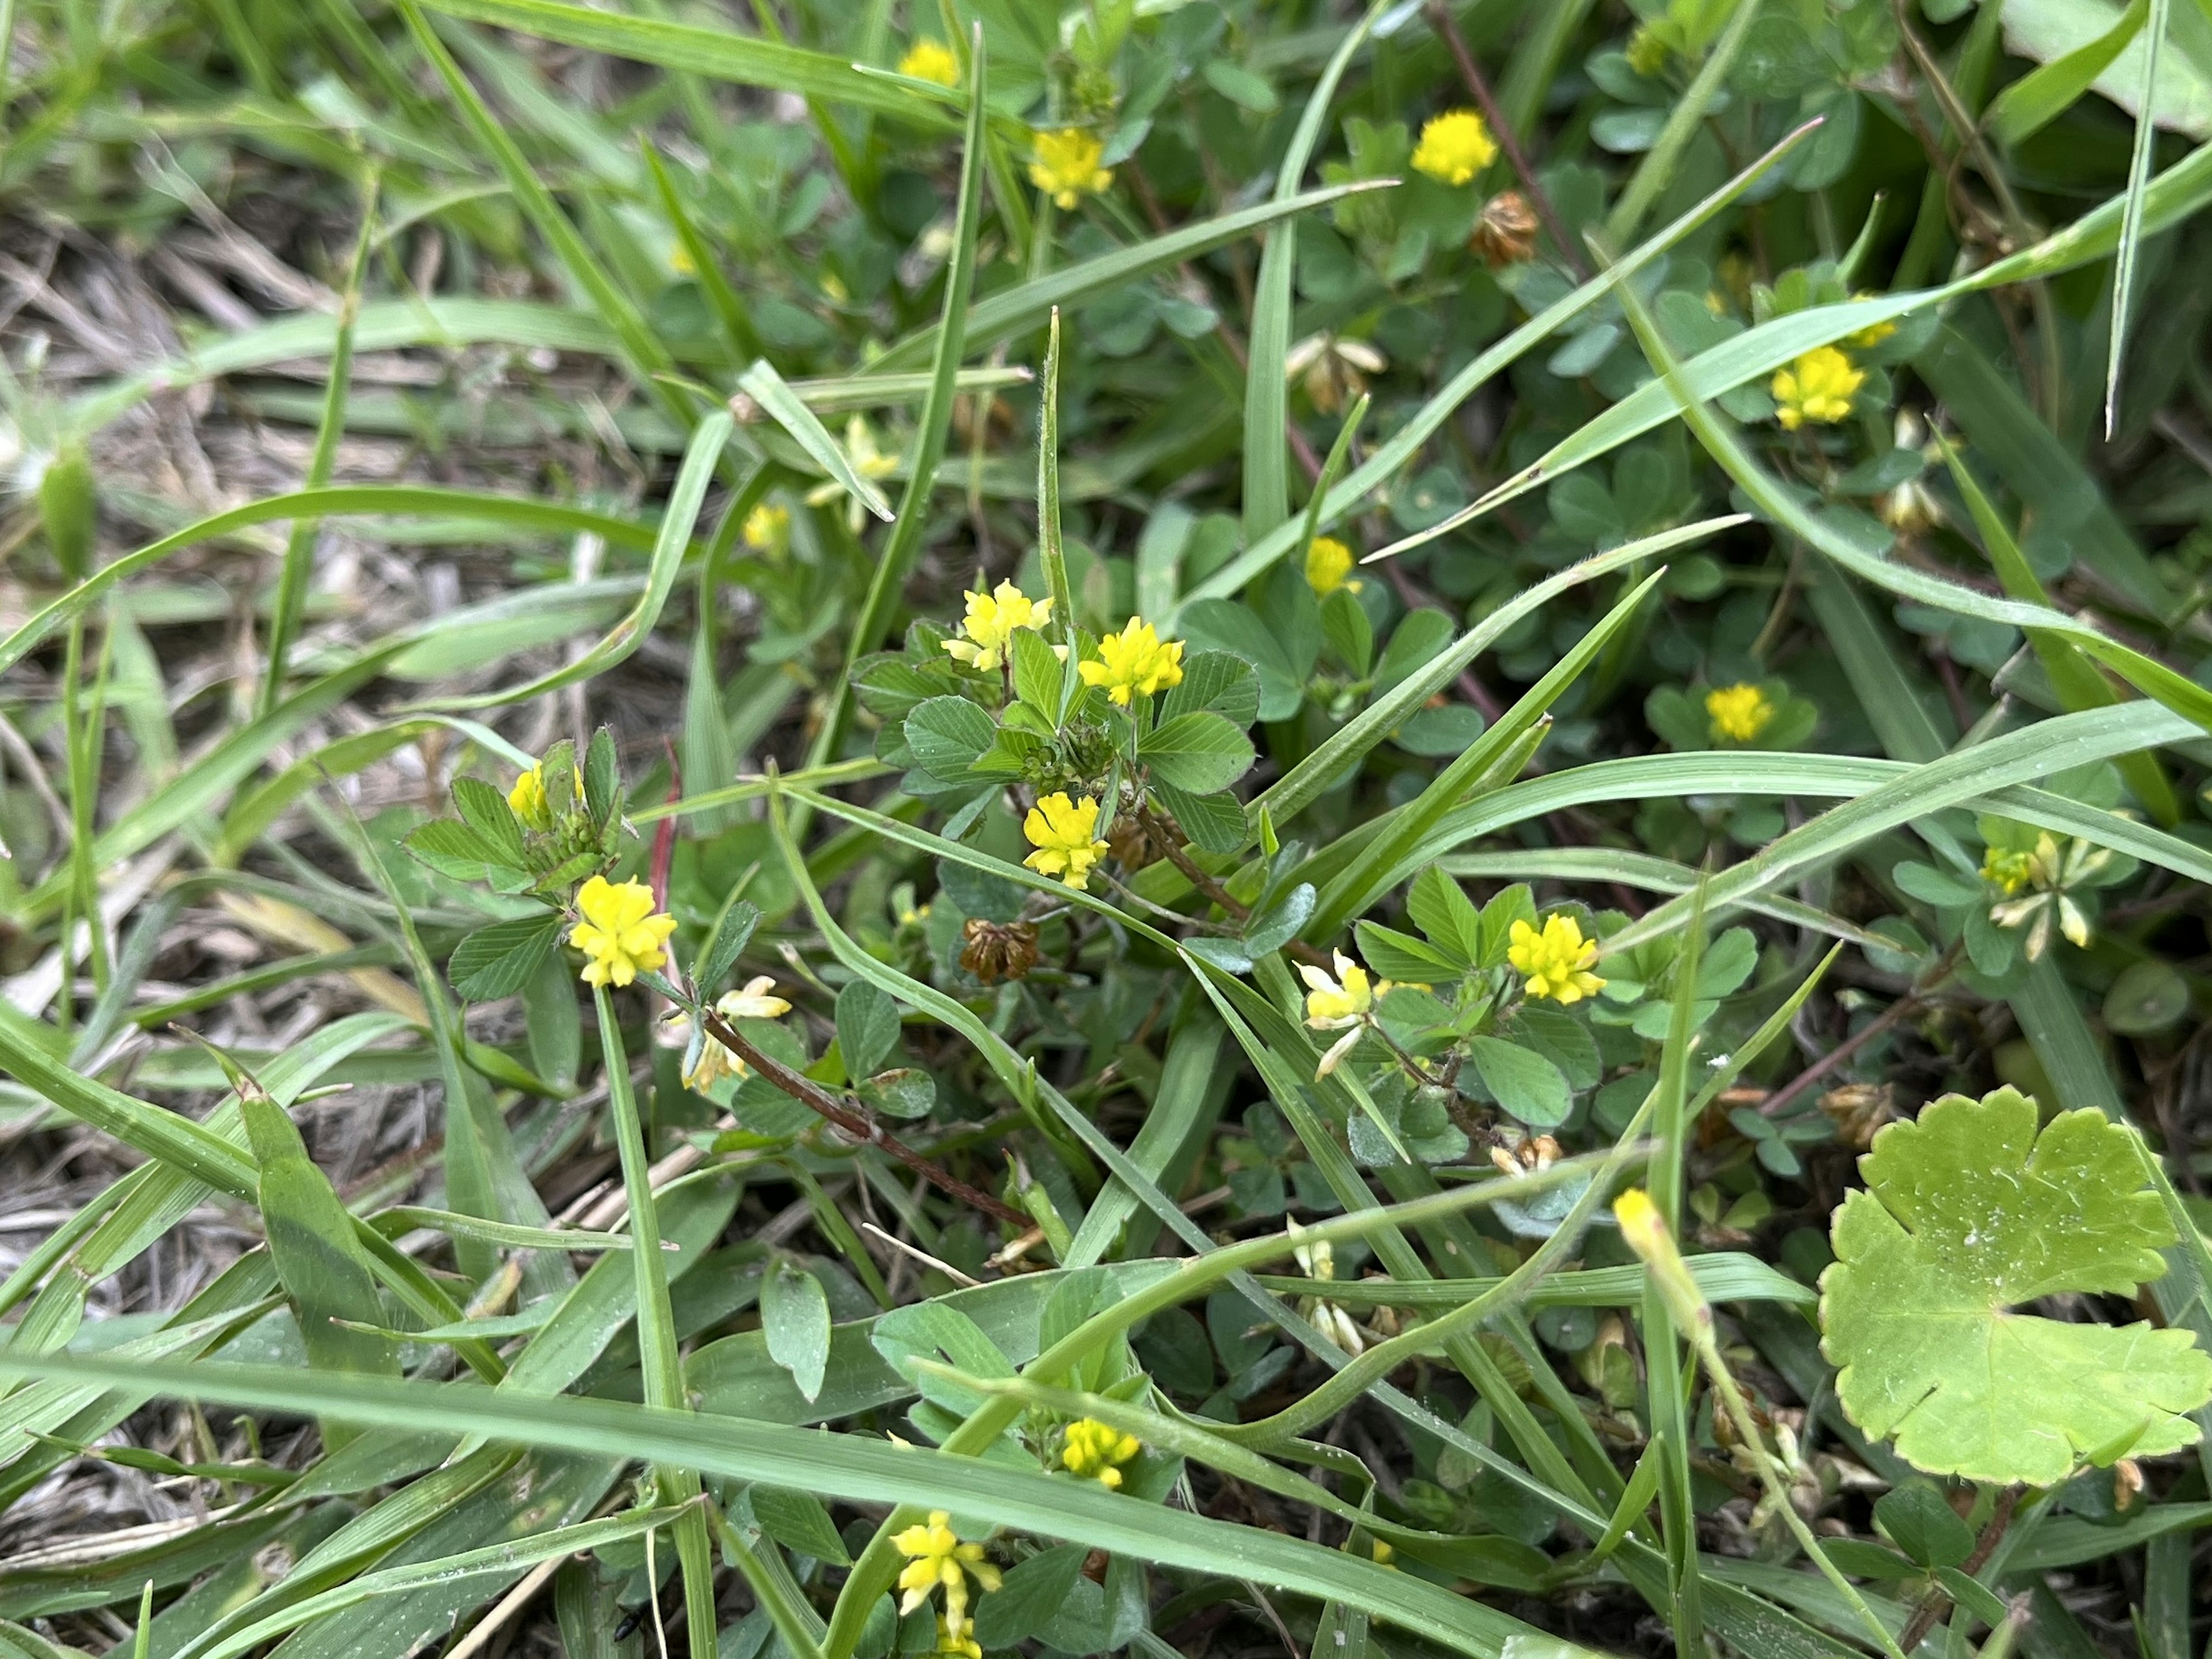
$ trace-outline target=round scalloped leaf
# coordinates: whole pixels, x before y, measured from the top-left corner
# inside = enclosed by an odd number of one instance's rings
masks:
[[[1869,1434],[1891,1438],[1905,1459],[1927,1472],[2002,1483],[2055,1484],[2080,1462],[2173,1451],[2199,1437],[2187,1414],[2212,1397],[2212,1361],[2184,1331],[2063,1322],[2011,1310],[2040,1297],[2065,1291],[2126,1296],[2165,1270],[2159,1250],[2176,1238],[2157,1195],[2148,1188],[2136,1134],[2091,1109],[2058,1114],[2039,1134],[2036,1103],[2007,1087],[1978,1101],[1954,1094],[1931,1103],[1917,1120],[1882,1128],[1859,1166],[1867,1188],[1849,1194],[1833,1218],[1834,1262],[1821,1277],[1824,1352],[1838,1368],[1838,1395],[1850,1419]]]

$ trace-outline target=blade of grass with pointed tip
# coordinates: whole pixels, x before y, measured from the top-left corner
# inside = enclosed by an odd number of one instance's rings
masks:
[[[410,707],[409,712],[426,708],[474,709],[531,699],[606,672],[634,653],[650,635],[678,578],[703,501],[735,422],[725,409],[710,413],[694,428],[661,519],[648,568],[646,587],[634,607],[601,639],[566,665],[523,685],[468,696],[433,699]]]
[[[846,659],[848,668],[880,644],[901,598],[908,568],[919,551],[929,514],[931,494],[945,447],[952,413],[955,377],[965,351],[981,209],[981,182],[986,165],[982,141],[987,64],[979,30],[972,46],[969,112],[952,243],[932,368],[932,384],[918,423],[909,478],[850,637]],[[854,706],[849,679],[841,670],[806,764],[818,766],[836,759]]]
[[[2143,234],[2145,197],[2151,174],[2157,133],[2158,76],[2170,17],[2171,0],[2148,0],[2142,78],[2128,179],[2119,229],[2106,392],[2105,437],[2109,442],[2116,434],[2122,372],[2128,332],[2134,307],[2136,277]]]
[[[1248,546],[1278,527],[1289,515],[1287,380],[1285,368],[1292,331],[1297,236],[1296,218],[1285,218],[1268,232],[1255,288],[1249,337],[1244,410],[1243,502],[1243,534]],[[1376,0],[1347,33],[1312,88],[1278,169],[1273,198],[1279,207],[1295,198],[1343,76],[1354,56],[1391,0]]]
[[[848,455],[768,361],[756,360],[738,379],[739,388],[775,421],[833,480],[879,520],[889,522],[895,517],[890,504],[873,482],[855,472]]]
[[[1037,510],[1040,562],[1054,610],[1051,631],[1073,653],[1077,623],[1062,536],[1060,465],[1059,392],[1061,345],[1061,313],[1057,307],[1051,313],[1038,416]],[[1074,675],[1075,664],[1066,664],[1068,675]]]
[[[1638,164],[1605,223],[1606,236],[1617,247],[1632,242],[1646,214],[1675,176],[1677,167],[1692,140],[1702,129],[1754,23],[1765,9],[1760,0],[1734,0],[1734,14],[1682,96],[1675,100],[1655,143]]]

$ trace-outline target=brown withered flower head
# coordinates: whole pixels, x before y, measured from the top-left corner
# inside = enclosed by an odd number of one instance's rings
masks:
[[[963,943],[959,959],[961,966],[987,985],[1002,979],[1018,980],[1025,977],[1038,962],[1038,930],[1035,924],[1024,921],[1001,923],[981,918],[969,918],[963,926]]]
[[[1162,809],[1154,805],[1143,812],[1118,814],[1107,836],[1109,851],[1125,872],[1133,872],[1167,855],[1169,849],[1165,837],[1181,834],[1171,817]]]
[[[1877,1128],[1897,1117],[1896,1092],[1893,1084],[1848,1083],[1826,1091],[1820,1097],[1820,1108],[1835,1124],[1839,1139],[1859,1151],[1867,1150]]]
[[[1490,198],[1483,207],[1470,240],[1470,246],[1492,270],[1528,259],[1533,252],[1539,228],[1539,219],[1527,198],[1517,190],[1505,190]]]

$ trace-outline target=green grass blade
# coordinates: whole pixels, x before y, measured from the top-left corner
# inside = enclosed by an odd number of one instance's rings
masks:
[[[2157,133],[2158,78],[2171,12],[2171,0],[2148,0],[2143,66],[2129,174],[2119,227],[2106,392],[2105,436],[2109,442],[2117,433],[2120,385],[2128,333],[2134,309],[2136,279],[2144,229],[2146,195],[2151,175]]]
[[[1606,236],[1615,247],[1631,244],[1653,204],[1674,178],[1682,156],[1707,119],[1754,21],[1765,9],[1758,0],[1735,0],[1733,14],[1685,93],[1675,101],[1654,144],[1639,161],[1605,223]]]
[[[329,369],[323,411],[303,488],[315,490],[328,485],[344,428],[345,409],[349,390],[354,336],[375,219],[376,190],[373,184],[363,200],[362,222],[341,302],[335,346]],[[288,654],[303,614],[319,521],[305,520],[294,522],[289,534],[271,612],[267,645],[268,663],[257,703],[257,713],[264,716],[272,713],[282,696]]]
[[[889,522],[895,517],[890,505],[874,483],[854,471],[849,457],[809,408],[765,359],[755,361],[738,379],[739,390],[779,424],[836,483],[879,520]]]
[[[409,711],[428,708],[475,709],[524,701],[603,673],[632,655],[649,635],[678,580],[703,501],[734,425],[727,410],[717,410],[702,420],[693,432],[659,527],[644,591],[635,606],[601,639],[566,665],[523,685],[470,696],[434,699],[410,706]]]
[[[2133,0],[2118,21],[2103,33],[2081,46],[2042,64],[2001,91],[1986,112],[1985,122],[1990,133],[2005,146],[2017,146],[2081,100],[2142,30],[2149,13],[2149,0]]]

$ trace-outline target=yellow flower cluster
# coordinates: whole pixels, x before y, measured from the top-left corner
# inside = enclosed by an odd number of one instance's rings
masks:
[[[1101,193],[1111,185],[1113,172],[1101,165],[1104,147],[1098,135],[1083,129],[1067,128],[1036,133],[1029,173],[1031,182],[1064,210],[1073,210],[1083,195]]]
[[[790,509],[780,504],[763,502],[754,507],[748,514],[742,529],[742,538],[746,548],[752,552],[769,554],[781,553],[788,545],[791,523]]]
[[[1410,161],[1415,169],[1432,179],[1455,187],[1468,184],[1498,156],[1498,147],[1481,116],[1473,110],[1460,109],[1434,117],[1425,123]]]
[[[983,672],[996,671],[1006,660],[1012,637],[1018,629],[1041,629],[1048,620],[1054,601],[1048,598],[1033,602],[1011,581],[1001,581],[992,592],[965,592],[966,614],[962,625],[966,638],[945,641],[942,648],[957,660]]]
[[[1096,836],[1101,805],[1096,798],[1087,795],[1076,802],[1064,791],[1042,797],[1025,817],[1023,831],[1035,850],[1024,860],[1024,865],[1047,876],[1059,876],[1066,885],[1080,891],[1085,889],[1089,871],[1108,850],[1108,843]]]
[[[1755,742],[1771,722],[1777,712],[1771,699],[1756,684],[1738,684],[1709,691],[1704,700],[1713,740],[1747,743]]]
[[[1770,390],[1778,407],[1778,417],[1784,428],[1794,432],[1808,422],[1836,423],[1850,416],[1852,397],[1865,381],[1865,372],[1855,367],[1847,355],[1834,346],[1822,346],[1799,356],[1792,365],[1774,375]]]
[[[1120,1466],[1127,1463],[1142,1450],[1139,1440],[1094,1419],[1086,1418],[1070,1424],[1066,1430],[1060,1456],[1063,1467],[1080,1479],[1095,1479],[1109,1489],[1119,1489],[1123,1479]]]
[[[900,74],[950,88],[957,85],[959,78],[958,61],[948,47],[935,40],[924,38],[916,40],[899,62],[897,68]]]
[[[1508,962],[1524,979],[1527,996],[1571,1004],[1595,994],[1607,981],[1591,970],[1598,957],[1596,941],[1585,939],[1576,919],[1556,912],[1546,919],[1540,931],[1525,921],[1516,921],[1509,931]]]
[[[899,1610],[903,1616],[922,1605],[939,1585],[944,1586],[945,1609],[940,1631],[939,1652],[964,1650],[959,1648],[945,1648],[945,1639],[958,1643],[968,1631],[969,1577],[972,1577],[985,1591],[996,1591],[1002,1583],[1000,1570],[985,1560],[982,1544],[961,1542],[951,1529],[949,1511],[931,1511],[927,1522],[909,1527],[892,1536],[893,1547],[908,1560],[896,1583],[904,1593]]]
[[[1357,592],[1362,585],[1348,579],[1356,562],[1352,550],[1345,543],[1332,537],[1320,536],[1314,539],[1305,559],[1305,576],[1315,594],[1322,598],[1341,587]]]
[[[1106,687],[1110,700],[1127,708],[1133,693],[1151,696],[1182,682],[1183,647],[1181,641],[1162,642],[1152,626],[1133,616],[1123,630],[1105,635],[1099,642],[1099,658],[1079,664],[1079,673],[1086,684]]]
[[[576,907],[582,918],[569,934],[568,942],[588,957],[581,974],[585,982],[596,987],[631,985],[639,972],[659,969],[667,961],[665,943],[678,926],[672,915],[655,912],[652,889],[634,878],[617,885],[595,874],[576,892]]]

